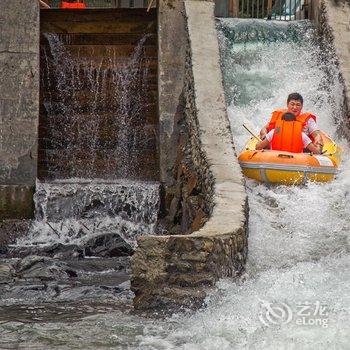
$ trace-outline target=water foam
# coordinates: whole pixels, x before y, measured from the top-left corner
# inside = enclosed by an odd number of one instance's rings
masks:
[[[134,181],[123,179],[111,181],[100,179],[87,180],[74,178],[49,183],[37,181],[36,192],[34,196],[35,204],[36,219],[33,223],[28,235],[18,240],[17,244],[24,245],[62,243],[67,244],[80,244],[93,237],[103,234],[116,233],[133,246],[136,244],[136,238],[142,234],[151,234],[155,232],[159,207],[159,183],[155,182]]]

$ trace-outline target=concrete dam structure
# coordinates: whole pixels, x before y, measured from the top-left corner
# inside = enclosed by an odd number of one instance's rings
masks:
[[[327,349],[330,343],[341,349],[347,346],[349,223],[349,164],[348,160],[349,120],[349,22],[350,8],[347,2],[312,1],[307,9],[309,20],[271,21],[265,19],[221,18],[228,13],[240,14],[236,1],[161,0],[147,13],[145,1],[86,1],[86,10],[59,10],[57,1],[47,1],[53,8],[40,10],[36,1],[14,0],[0,5],[2,81],[0,85],[0,288],[0,347],[19,347],[48,348],[61,347],[155,349],[195,348],[248,349],[293,347]],[[304,95],[305,107],[317,115],[319,125],[345,149],[342,166],[334,183],[320,185],[309,182],[302,187],[269,187],[244,179],[236,158],[249,136],[240,124],[250,122],[257,131],[266,122],[271,108],[282,107],[291,89]],[[303,318],[299,313],[301,306],[308,306],[311,314]]]
[[[102,9],[100,10],[70,11],[53,10],[42,11],[40,32],[41,36],[40,73],[41,71],[38,161],[38,178],[42,181],[72,178],[94,178],[107,179],[126,178],[159,181],[159,175],[157,139],[158,135],[157,88],[157,35],[156,14],[154,10],[149,13],[136,9]]]

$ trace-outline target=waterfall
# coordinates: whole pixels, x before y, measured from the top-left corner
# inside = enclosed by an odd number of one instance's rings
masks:
[[[149,63],[145,53],[145,43],[150,35],[144,35],[129,54],[128,58],[115,47],[78,46],[78,53],[74,46],[65,45],[70,41],[69,34],[59,34],[45,33],[44,37],[46,41],[41,53],[43,70],[41,77],[42,91],[42,105],[39,130],[39,179],[36,184],[35,203],[35,220],[28,235],[16,242],[21,245],[64,243],[82,244],[90,238],[101,234],[116,233],[132,245],[136,245],[136,239],[140,234],[154,234],[159,206],[159,183],[151,179],[143,162],[144,152],[154,146],[154,131],[146,125]]]

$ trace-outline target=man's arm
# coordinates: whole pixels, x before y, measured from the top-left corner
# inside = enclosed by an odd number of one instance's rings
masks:
[[[262,149],[269,148],[267,147],[271,144],[270,143],[266,138],[263,140],[259,141],[256,145],[256,150],[260,150]]]
[[[319,146],[311,142],[306,148],[312,153],[317,154],[321,154],[322,152],[322,147]]]
[[[269,123],[265,125],[260,131],[260,137],[261,139],[265,138],[265,137],[267,133],[267,129],[269,125]]]
[[[317,146],[318,146],[322,148],[323,146],[323,142],[320,131],[318,130],[316,130],[312,132],[311,135],[312,136],[314,141],[312,142]]]
[[[313,143],[318,146],[322,148],[323,146],[323,142],[320,130],[317,125],[314,118],[309,118],[307,122],[307,125],[309,134],[313,139]]]

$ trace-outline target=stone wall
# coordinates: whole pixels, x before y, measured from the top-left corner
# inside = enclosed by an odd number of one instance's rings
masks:
[[[189,0],[185,2],[188,48],[185,58],[185,73],[183,91],[185,124],[188,136],[187,142],[183,145],[186,162],[179,162],[180,168],[187,164],[194,171],[196,181],[200,184],[197,188],[202,192],[204,206],[203,210],[207,212],[209,219],[202,228],[188,235],[144,236],[138,240],[138,247],[132,259],[132,289],[135,293],[134,306],[139,309],[164,307],[168,308],[176,305],[199,306],[209,290],[220,277],[235,277],[243,270],[247,252],[247,202],[241,173],[232,144],[226,109],[219,59],[219,50],[214,18],[214,2]],[[169,76],[169,88],[174,77]],[[186,203],[186,199],[182,195],[181,203]],[[160,30],[160,42],[163,34]],[[162,110],[159,117],[162,121]]]
[[[325,51],[329,50],[333,51],[330,56],[336,59],[344,86],[344,122],[340,131],[350,140],[350,6],[349,2],[338,0],[340,1],[326,0],[313,0],[311,8],[311,18],[317,27],[324,45],[329,47],[325,47]]]
[[[188,131],[192,128],[187,124],[191,121],[186,117],[186,97],[184,91],[186,72],[186,59],[189,46],[184,10],[184,2],[179,0],[164,0],[159,3],[158,27],[159,31],[159,60],[158,65],[160,133],[160,169],[162,189],[162,202],[158,228],[160,232],[171,234],[188,234],[200,228],[207,219],[210,213],[210,206],[205,198],[205,177],[202,173],[202,168],[193,162],[192,145],[195,141]]]
[[[0,94],[0,219],[9,218],[24,218],[31,217],[33,212],[32,193],[36,178],[37,146],[38,106],[39,82],[38,55],[39,49],[39,10],[37,1],[17,0],[1,1],[0,22],[0,69],[1,73]]]

